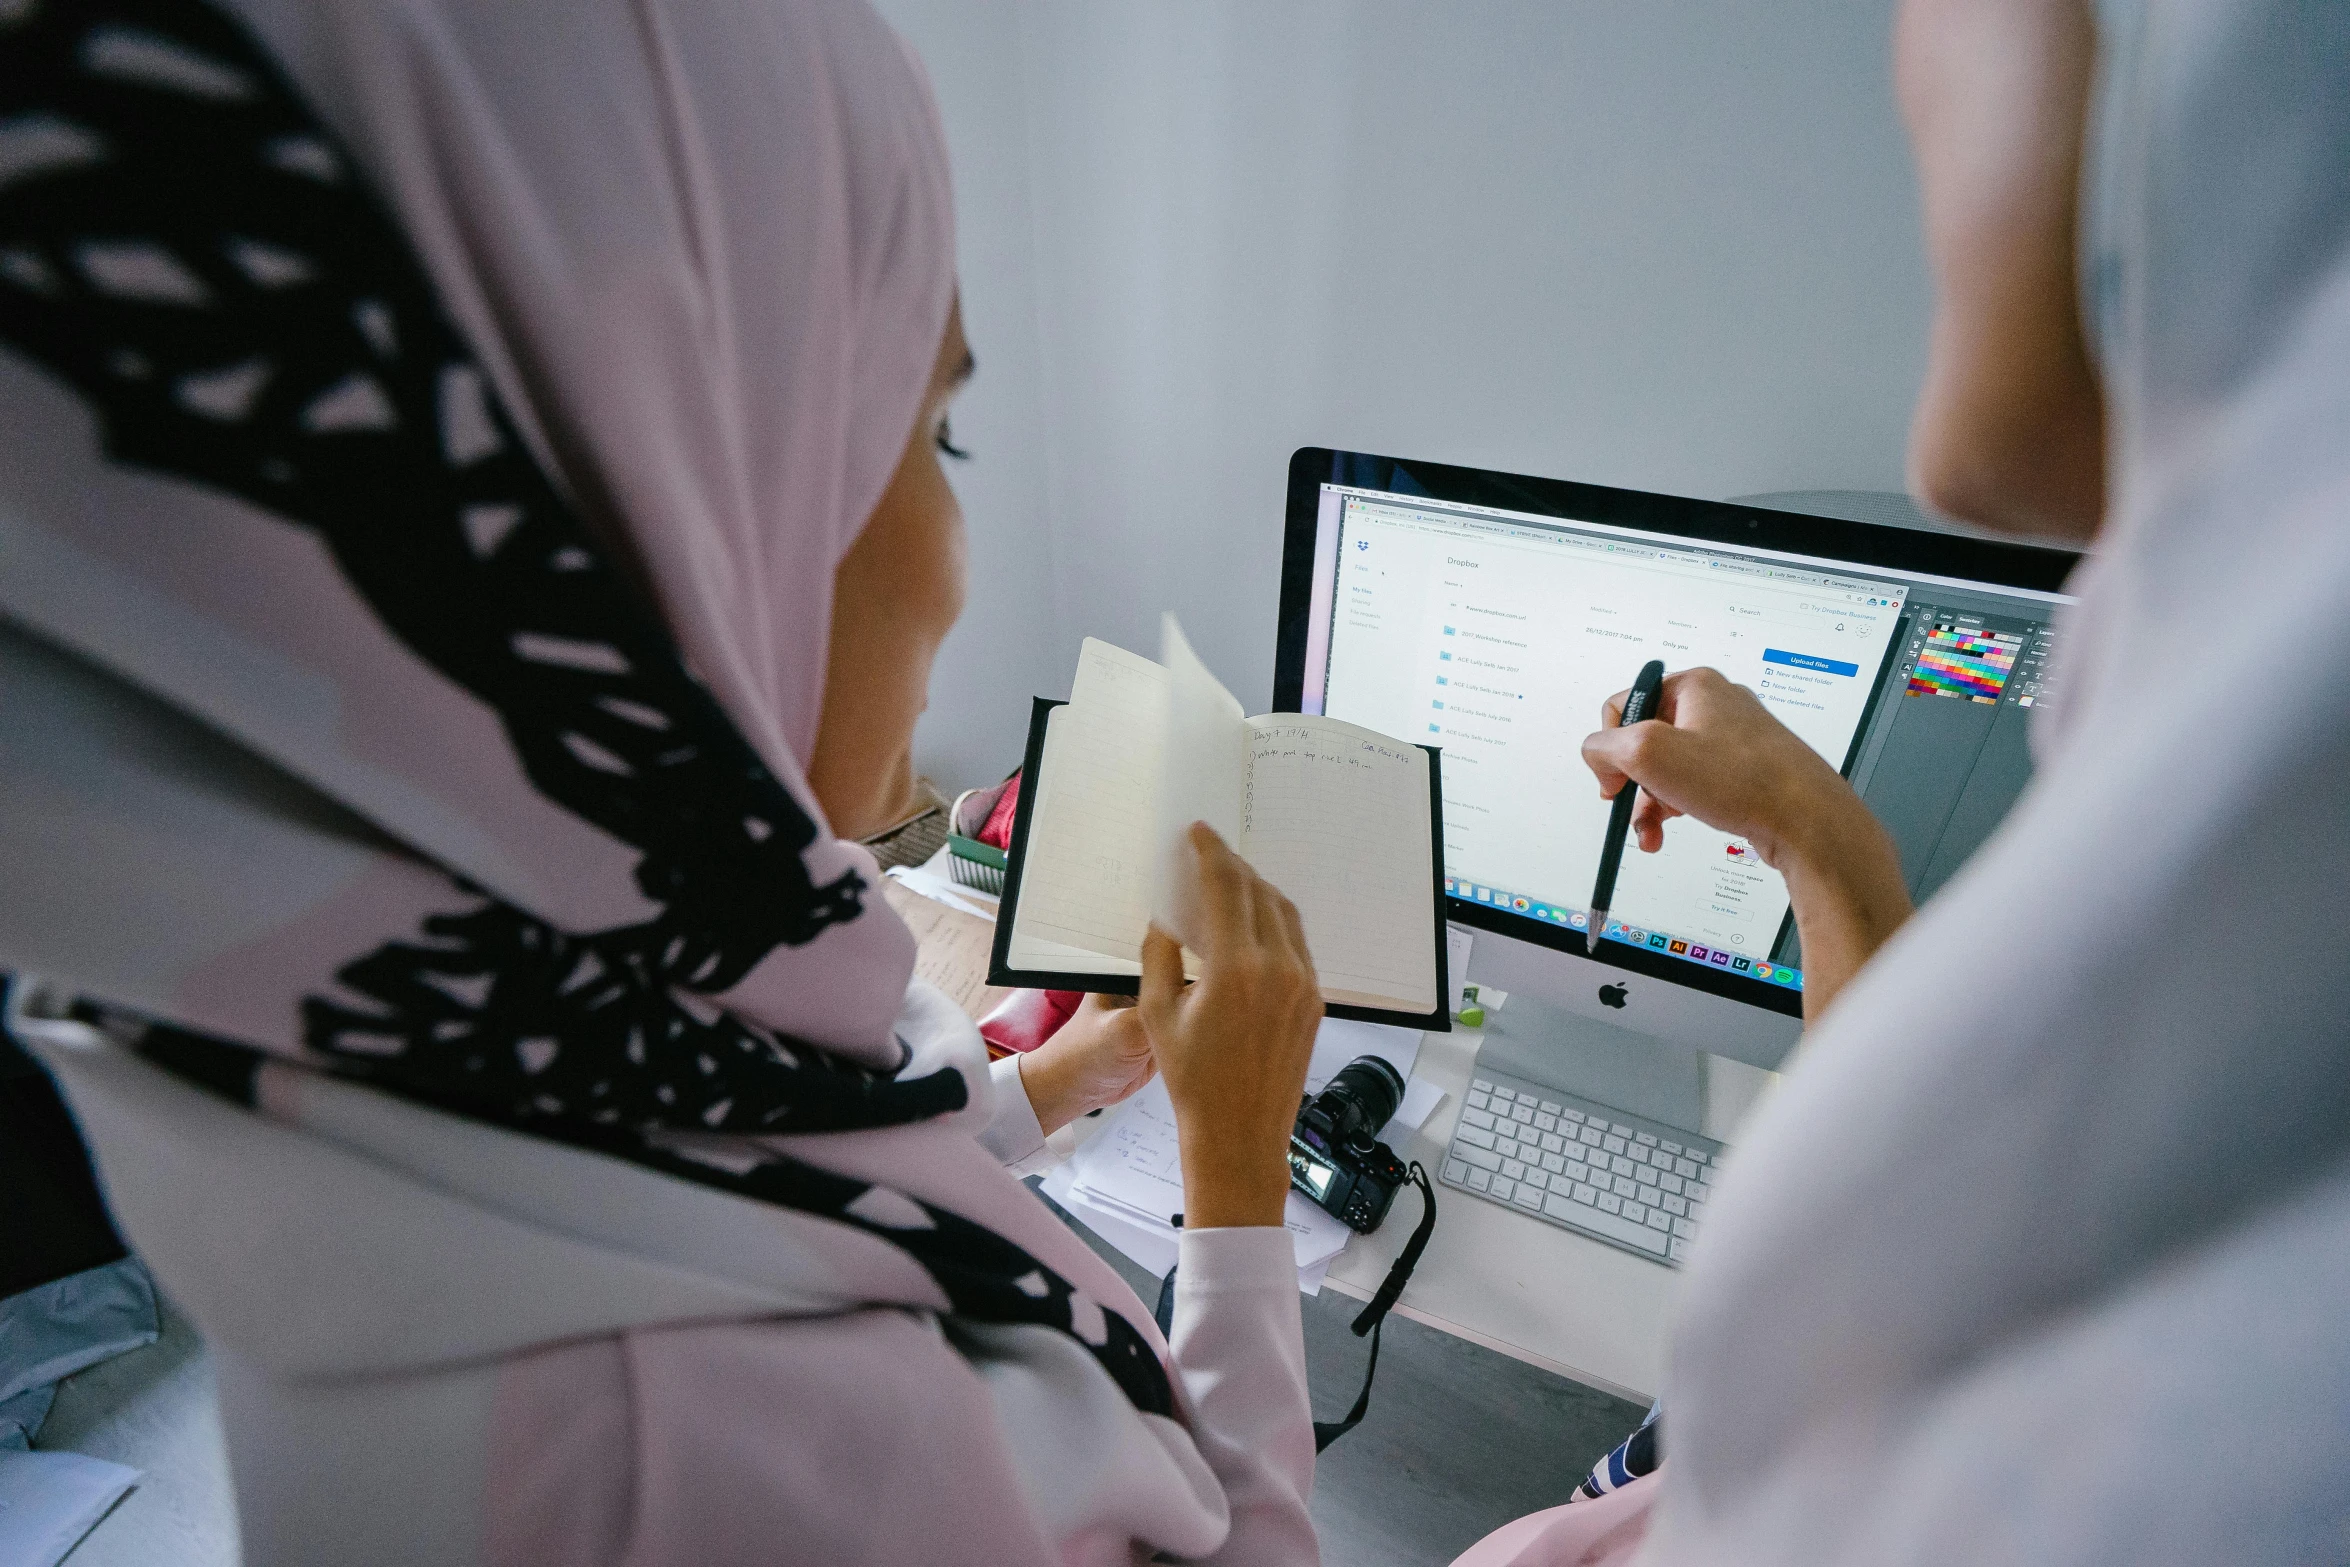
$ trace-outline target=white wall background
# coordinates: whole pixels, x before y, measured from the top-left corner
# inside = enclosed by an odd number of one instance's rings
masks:
[[[1176,610],[1205,658],[1254,712],[1269,701],[1284,475],[1294,447],[1332,445],[1708,497],[1796,488],[1899,488],[1904,427],[1922,363],[1927,296],[1912,180],[1889,82],[1890,0],[915,0],[879,0],[932,70],[957,172],[965,317],[982,369],[953,419],[976,460],[954,473],[971,522],[974,601],[941,662],[917,759],[949,787],[990,780],[1016,763],[1031,694],[1064,695],[1080,638],[1091,633],[1152,654],[1159,610]]]

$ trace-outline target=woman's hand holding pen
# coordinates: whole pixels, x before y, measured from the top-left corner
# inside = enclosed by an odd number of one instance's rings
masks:
[[[1832,766],[1770,714],[1752,692],[1702,667],[1666,677],[1656,719],[1615,728],[1627,692],[1609,699],[1600,728],[1583,742],[1582,755],[1610,799],[1632,778],[1642,789],[1633,824],[1642,851],[1661,849],[1665,821],[1683,814],[1744,839],[1787,880],[1803,945],[1806,1017],[1815,1020],[1844,984],[1912,912],[1896,851],[1881,825]]]
[[[1769,713],[1752,692],[1706,667],[1666,676],[1654,719],[1616,728],[1628,692],[1611,696],[1602,713],[1603,728],[1583,741],[1582,756],[1598,778],[1602,797],[1613,799],[1629,776],[1642,786],[1633,824],[1642,851],[1658,852],[1665,821],[1685,814],[1747,839],[1766,862],[1778,868],[1792,841],[1847,801],[1857,809],[1860,802],[1828,763]]]
[[[1204,937],[1200,979],[1186,986],[1179,942],[1153,924],[1145,938],[1138,1013],[1175,1108],[1184,1181],[1186,1228],[1280,1225],[1289,1183],[1288,1146],[1323,1009],[1316,973],[1296,909],[1203,824],[1195,824],[1188,835],[1198,880]]]

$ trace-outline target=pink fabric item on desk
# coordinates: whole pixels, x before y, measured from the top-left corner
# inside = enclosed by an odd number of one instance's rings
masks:
[[[1084,1000],[1084,991],[1020,990],[1008,997],[978,1023],[982,1036],[995,1049],[1015,1053],[1032,1052],[1053,1036],[1075,1013]],[[1008,852],[1021,789],[1021,775],[1016,771],[1002,786],[982,823],[972,835],[977,841]]]
[[[1004,785],[984,822],[973,836],[979,841],[1002,850],[1010,850],[1022,784],[1021,774],[1016,772]]]
[[[991,1046],[1013,1053],[1029,1053],[1048,1041],[1073,1016],[1084,1000],[1084,992],[1028,989],[1014,992],[978,1023],[981,1035]]]

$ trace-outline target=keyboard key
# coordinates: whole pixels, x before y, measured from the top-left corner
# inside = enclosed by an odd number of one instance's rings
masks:
[[[1684,1158],[1677,1158],[1674,1162],[1674,1170],[1676,1174],[1686,1179],[1694,1179],[1698,1173],[1698,1166],[1693,1162]]]
[[[1609,1168],[1614,1175],[1629,1178],[1633,1175],[1635,1168],[1627,1157],[1620,1155],[1610,1157]]]
[[[1611,1181],[1611,1189],[1618,1197],[1630,1197],[1636,1195],[1637,1187],[1630,1179],[1618,1176]]]
[[[1602,1134],[1596,1130],[1587,1126],[1578,1136],[1578,1140],[1585,1145],[1595,1148],[1601,1147],[1603,1141]]]
[[[1461,1160],[1470,1165],[1491,1171],[1499,1169],[1501,1164],[1500,1156],[1488,1150],[1473,1148],[1464,1148],[1456,1146],[1453,1152]]]
[[[1599,1195],[1598,1204],[1600,1210],[1607,1213],[1616,1214],[1620,1213],[1622,1205],[1621,1198],[1611,1193]]]
[[[1661,1150],[1668,1154],[1677,1155],[1683,1152],[1682,1144],[1667,1140],[1660,1143]]]
[[[1707,1152],[1694,1148],[1689,1148],[1687,1153],[1690,1158],[1701,1166],[1710,1164],[1711,1160]]]
[[[1545,1170],[1554,1173],[1560,1172],[1566,1167],[1563,1155],[1556,1153],[1545,1153],[1542,1157],[1542,1164]]]
[[[1496,1200],[1505,1201],[1510,1199],[1516,1188],[1516,1183],[1505,1176],[1492,1176],[1490,1180],[1490,1193]]]
[[[1492,1178],[1492,1172],[1482,1169],[1472,1168],[1467,1177],[1469,1186],[1474,1190],[1483,1191],[1488,1189]]]
[[[1539,1190],[1548,1188],[1549,1176],[1541,1170],[1529,1168],[1520,1179],[1521,1186]]]
[[[1668,1192],[1679,1194],[1684,1190],[1684,1185],[1680,1177],[1670,1174],[1660,1174],[1659,1178],[1661,1187]]]
[[[1648,1164],[1649,1151],[1635,1144],[1627,1150],[1626,1157],[1636,1165],[1644,1167]]]
[[[1625,1200],[1622,1204],[1621,1211],[1624,1218],[1636,1222],[1644,1222],[1648,1211],[1644,1205],[1635,1200]]]
[[[1660,1202],[1663,1195],[1655,1183],[1647,1178],[1644,1171],[1635,1176],[1641,1200],[1646,1203],[1654,1205]]]
[[[1494,1132],[1474,1127],[1462,1127],[1456,1133],[1456,1141],[1482,1148],[1492,1148],[1497,1140]]]
[[[1589,1179],[1588,1166],[1578,1162],[1568,1162],[1565,1167],[1565,1171],[1573,1180],[1584,1181]]]
[[[1543,1212],[1652,1255],[1662,1256],[1670,1243],[1661,1235],[1641,1225],[1628,1224],[1621,1217],[1570,1204],[1562,1204],[1555,1194],[1545,1201]]]
[[[1445,1162],[1442,1169],[1442,1179],[1455,1184],[1465,1181],[1469,1166],[1456,1158]]]
[[[1473,1107],[1463,1108],[1460,1119],[1465,1124],[1475,1127],[1489,1129],[1496,1125],[1495,1117],[1490,1112]]]
[[[1543,1134],[1540,1140],[1542,1148],[1547,1152],[1560,1152],[1564,1146],[1563,1140],[1557,1134]]]
[[[1555,1115],[1538,1112],[1534,1118],[1534,1124],[1540,1130],[1546,1133],[1556,1132],[1558,1122]]]
[[[1473,1077],[1471,1087],[1480,1090],[1491,1090],[1494,1086],[1489,1080]]]
[[[1673,1233],[1678,1236],[1686,1238],[1694,1234],[1694,1226],[1688,1218],[1675,1218],[1671,1221]]]
[[[1686,1216],[1689,1210],[1687,1202],[1679,1196],[1667,1195],[1661,1199],[1661,1206],[1669,1215]]]
[[[1496,1149],[1506,1158],[1522,1158],[1522,1145],[1506,1135],[1500,1135],[1495,1145]]]
[[[1538,1212],[1544,1199],[1544,1194],[1534,1187],[1521,1184],[1511,1199],[1518,1205]]]
[[[1472,1107],[1483,1109],[1488,1107],[1490,1103],[1490,1096],[1482,1092],[1472,1090],[1467,1096],[1467,1104]]]
[[[1670,1242],[1669,1255],[1672,1261],[1679,1262],[1684,1261],[1688,1253],[1688,1242],[1681,1239],[1675,1239]]]
[[[1709,1200],[1711,1195],[1711,1186],[1702,1182],[1691,1183],[1687,1189],[1687,1193],[1693,1204],[1701,1204]]]
[[[1563,1107],[1556,1102],[1542,1099],[1539,1103],[1539,1111],[1555,1116],[1559,1114]]]
[[[1520,1100],[1513,1106],[1511,1114],[1516,1121],[1531,1124],[1537,1112],[1531,1102]]]
[[[1577,1203],[1588,1207],[1596,1204],[1599,1195],[1594,1187],[1581,1183],[1574,1183],[1571,1189],[1573,1200]]]
[[[1514,1091],[1505,1087],[1494,1086],[1488,1089],[1493,1099],[1506,1102],[1514,1100],[1516,1096]]]
[[[1583,1123],[1586,1119],[1583,1112],[1570,1108],[1561,1110],[1561,1118],[1566,1121],[1578,1124]]]
[[[1515,1159],[1505,1157],[1502,1167],[1501,1174],[1513,1180],[1523,1178],[1527,1166]]]
[[[1658,1146],[1658,1138],[1646,1133],[1635,1133],[1635,1142],[1645,1147],[1653,1148]]]
[[[1619,1136],[1609,1135],[1604,1138],[1601,1145],[1606,1152],[1612,1155],[1622,1155],[1628,1145],[1625,1139]]]
[[[1661,1210],[1651,1208],[1646,1217],[1645,1222],[1649,1227],[1663,1231],[1669,1231],[1670,1217]]]

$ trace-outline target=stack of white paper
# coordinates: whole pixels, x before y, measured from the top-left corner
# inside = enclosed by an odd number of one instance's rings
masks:
[[[1156,1081],[1112,1113],[1109,1122],[1068,1161],[1045,1178],[1043,1190],[1142,1267],[1163,1277],[1176,1263],[1178,1232],[1173,1220],[1184,1208],[1175,1117],[1163,1081]],[[1418,1127],[1441,1100],[1442,1091],[1410,1077],[1420,1044],[1419,1031],[1341,1020],[1323,1022],[1307,1074],[1307,1092],[1315,1092],[1342,1067],[1366,1053],[1384,1057],[1408,1080],[1404,1104],[1380,1136],[1392,1144]],[[1293,1240],[1302,1291],[1316,1294],[1329,1267],[1353,1233],[1322,1209],[1292,1191],[1284,1218]]]

